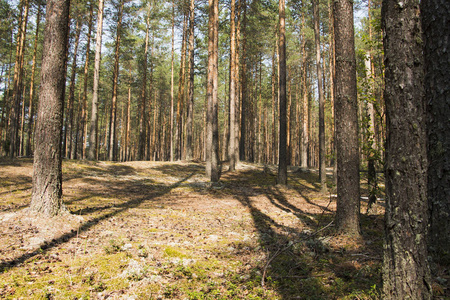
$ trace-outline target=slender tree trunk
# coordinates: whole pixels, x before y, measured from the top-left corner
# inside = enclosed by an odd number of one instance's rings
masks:
[[[66,211],[62,201],[62,165],[61,144],[63,117],[63,105],[64,99],[68,34],[70,0],[48,0],[46,7],[46,21],[41,74],[41,83],[36,124],[36,148],[34,157],[32,197],[30,211],[38,212],[48,216],[54,216]]]
[[[122,0],[119,4],[118,18],[117,25],[117,33],[115,45],[115,53],[113,79],[111,114],[110,118],[109,129],[109,160],[113,161],[117,159],[116,148],[116,123],[117,101],[118,78],[119,74],[119,65],[120,45],[122,25],[122,18],[123,14],[124,0]]]
[[[170,140],[170,161],[174,161],[174,149],[173,136],[174,114],[174,38],[175,32],[174,34],[175,20],[175,5],[174,0],[172,0],[172,42],[171,63],[171,94],[170,115],[170,132],[169,136]]]
[[[20,112],[20,106],[23,86],[24,56],[27,24],[28,20],[29,2],[28,0],[22,0],[21,5],[21,10],[20,27],[19,31],[17,35],[18,36],[16,56],[16,61],[14,75],[14,79],[13,102],[11,109],[10,117],[10,157],[13,158],[17,155],[18,145],[19,120]]]
[[[81,153],[82,159],[86,159],[87,134],[87,90],[89,74],[89,67],[90,45],[91,37],[92,33],[93,15],[93,6],[91,1],[89,5],[90,7],[88,26],[87,40],[86,49],[86,54],[84,70],[84,75],[83,96],[82,100],[81,129],[80,135],[81,149]]]
[[[235,17],[236,19],[235,10],[235,1],[233,0],[231,2],[230,27],[230,92],[229,90],[230,106],[229,110],[230,118],[230,127],[229,158],[230,156],[229,169],[231,171],[235,171],[239,153],[239,150],[237,146],[238,136],[238,128],[239,126],[236,105],[237,107],[236,82],[236,68],[238,67],[236,59],[236,32]]]
[[[137,160],[143,160],[145,156],[145,148],[146,142],[145,144],[146,130],[146,111],[147,93],[146,89],[147,85],[147,74],[148,62],[147,64],[148,56],[149,35],[150,19],[151,7],[149,3],[146,21],[146,30],[144,52],[143,73],[141,93],[141,97],[139,113],[140,113],[139,124],[138,152]]]
[[[247,136],[247,128],[246,124],[247,120],[246,115],[248,111],[247,82],[247,59],[246,55],[247,47],[246,43],[247,39],[247,35],[246,31],[247,27],[247,7],[246,0],[243,0],[242,4],[243,8],[243,12],[242,29],[243,33],[242,42],[242,54],[240,58],[241,60],[241,68],[240,75],[241,85],[240,89],[241,97],[240,102],[241,106],[240,115],[240,131],[239,150],[240,160],[247,160],[245,143]]]
[[[79,18],[77,18],[75,34],[75,38],[73,54],[73,59],[71,67],[71,72],[69,92],[68,99],[67,115],[65,119],[65,133],[64,135],[65,145],[64,149],[66,157],[74,158],[73,152],[73,125],[74,111],[75,89],[75,82],[77,70],[77,57],[79,42],[81,31],[81,23]]]
[[[302,122],[301,151],[301,166],[306,168],[310,167],[309,150],[309,142],[310,144],[309,135],[309,101],[308,96],[309,92],[308,88],[307,71],[308,70],[307,65],[308,53],[306,50],[306,35],[304,35],[302,42],[302,51],[303,55],[302,64],[302,93],[303,97],[302,102]]]
[[[97,19],[96,47],[95,60],[94,70],[93,89],[93,93],[91,113],[90,132],[90,145],[88,153],[88,159],[93,160],[98,159],[98,98],[99,76],[100,67],[101,59],[102,37],[103,20],[104,0],[99,0],[98,14]]]
[[[280,69],[279,78],[279,89],[280,93],[279,106],[279,151],[279,157],[278,172],[277,183],[283,185],[287,185],[287,116],[286,101],[287,103],[286,94],[286,55],[285,32],[285,0],[279,0],[279,71]]]
[[[194,96],[194,40],[195,12],[195,0],[191,0],[190,3],[189,33],[189,69],[188,98],[187,105],[186,128],[186,160],[193,160],[193,130]]]
[[[176,139],[175,147],[176,149],[176,159],[181,159],[182,155],[182,150],[183,122],[182,117],[184,113],[184,109],[185,93],[184,91],[185,87],[185,68],[186,56],[187,38],[188,30],[187,21],[187,17],[185,14],[184,19],[183,26],[182,45],[181,52],[178,89],[177,102],[176,131],[175,139]]]
[[[312,0],[313,8],[314,30],[316,53],[316,65],[318,85],[319,107],[319,174],[321,186],[321,192],[325,194],[327,190],[326,181],[325,154],[325,137],[324,102],[324,96],[322,84],[323,84],[321,62],[320,37],[320,23],[319,8],[319,4],[318,0]]]
[[[41,5],[39,1],[37,9],[36,24],[36,28],[34,46],[32,64],[32,70],[30,82],[29,106],[29,117],[27,131],[26,155],[29,156],[32,154],[32,148],[31,144],[33,131],[34,105],[33,96],[34,98],[34,84],[36,68],[37,60],[37,50],[39,33],[41,14]]]
[[[336,103],[335,107],[336,125],[337,176],[337,200],[336,223],[338,231],[344,234],[359,238],[360,234],[360,226],[359,222],[360,208],[359,151],[358,130],[356,72],[356,65],[354,45],[353,4],[346,0],[337,0],[334,4],[334,19],[336,54]]]
[[[207,100],[207,121],[206,172],[207,176],[210,178],[211,182],[217,182],[220,176],[219,172],[218,155],[218,104],[217,100],[218,66],[217,67],[218,59],[218,0],[209,0],[208,47],[208,65]]]
[[[449,220],[450,210],[450,191],[449,187],[450,177],[450,123],[448,119],[450,112],[450,77],[442,74],[447,74],[450,68],[449,53],[448,55],[450,30],[448,23],[450,19],[450,2],[443,0],[421,0],[422,23],[425,40],[424,54],[425,60],[425,97],[427,105],[428,155],[429,164],[428,173],[428,196],[430,216],[430,231],[429,248],[434,260],[443,264],[450,264],[450,224]]]

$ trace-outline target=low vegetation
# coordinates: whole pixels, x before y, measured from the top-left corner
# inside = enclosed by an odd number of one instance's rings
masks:
[[[313,171],[298,169],[289,170],[288,187],[275,186],[276,171],[269,166],[242,163],[235,173],[223,172],[220,183],[210,185],[204,173],[204,167],[201,163],[134,162],[124,163],[63,161],[64,201],[72,214],[48,220],[27,214],[26,210],[31,192],[32,161],[28,159],[1,161],[0,190],[0,298],[5,299],[379,299],[381,278],[381,258],[383,238],[383,203],[379,200],[362,218],[363,239],[355,241],[334,234],[333,220],[336,201],[332,194],[322,195],[319,191],[317,174]]]

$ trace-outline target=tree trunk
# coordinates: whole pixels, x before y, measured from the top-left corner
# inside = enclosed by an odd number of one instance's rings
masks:
[[[319,102],[319,174],[321,186],[321,193],[327,193],[326,179],[325,156],[325,131],[324,108],[324,96],[322,84],[323,84],[321,62],[320,37],[320,31],[319,0],[313,0],[312,2],[313,10],[314,26],[314,30],[316,53],[316,61],[317,79]]]
[[[29,0],[21,0],[21,7],[20,28],[18,34],[17,42],[16,61],[14,75],[13,103],[11,107],[10,120],[10,157],[13,158],[17,155],[18,145],[19,120],[20,112],[20,106],[22,95],[23,84],[24,58],[24,52],[26,35],[26,31],[28,19],[29,4]]]
[[[209,11],[208,34],[208,70],[207,93],[207,123],[206,156],[206,173],[211,182],[217,182],[220,176],[219,172],[218,155],[218,103],[217,99],[218,69],[217,62],[218,64],[218,0],[209,0]]]
[[[302,32],[303,34],[302,43],[302,93],[303,97],[302,102],[302,119],[301,148],[301,166],[305,168],[309,167],[309,120],[309,103],[308,96],[309,92],[308,89],[307,70],[307,65],[308,53],[306,50],[306,35],[304,31],[304,25],[302,25]],[[303,18],[302,24],[305,23]]]
[[[87,36],[86,53],[85,63],[84,70],[84,77],[83,96],[82,100],[81,129],[80,135],[81,149],[81,153],[82,159],[86,159],[87,134],[87,90],[89,74],[89,68],[90,44],[92,32],[93,14],[93,6],[91,2],[89,5],[90,7]]]
[[[359,164],[359,153],[357,103],[356,70],[356,65],[354,45],[353,4],[346,0],[337,0],[334,4],[334,21],[336,53],[336,103],[335,107],[336,125],[337,176],[337,201],[336,222],[337,228],[340,233],[360,238],[360,228],[359,217],[360,213]]]
[[[429,161],[428,176],[428,196],[430,215],[430,251],[433,256],[433,260],[445,264],[450,264],[450,225],[449,221],[450,207],[450,191],[449,187],[450,179],[450,123],[448,119],[450,112],[450,76],[442,76],[447,73],[450,68],[449,54],[448,56],[450,29],[448,25],[450,18],[450,2],[443,0],[422,0],[421,4],[422,14],[422,24],[425,40],[424,54],[425,58],[425,90],[428,119],[427,123],[428,135],[428,157]]]
[[[115,46],[115,54],[114,65],[113,80],[111,113],[109,127],[109,160],[113,161],[117,159],[116,148],[116,124],[117,102],[118,76],[119,76],[119,61],[120,47],[121,33],[123,10],[124,4],[123,0],[119,4],[117,27],[116,39]]]
[[[186,58],[187,36],[188,32],[187,21],[187,17],[185,14],[184,18],[183,27],[182,42],[180,64],[178,89],[177,102],[176,133],[175,137],[176,141],[175,149],[176,147],[176,159],[182,159],[182,147],[183,123],[183,117],[185,94],[185,66]]]
[[[280,69],[279,78],[279,90],[280,92],[279,105],[279,157],[278,172],[277,183],[283,185],[287,185],[287,153],[286,149],[287,143],[287,132],[286,89],[286,55],[285,32],[285,0],[279,0],[279,71]]]
[[[240,160],[246,160],[246,149],[245,144],[247,133],[246,118],[248,102],[247,95],[247,70],[246,43],[247,35],[246,30],[247,26],[247,17],[246,15],[247,11],[247,7],[246,0],[243,0],[242,7],[243,5],[243,12],[242,29],[243,33],[242,42],[242,54],[240,58],[241,60],[241,65],[240,78],[241,84],[240,90],[241,96],[240,103],[241,107],[240,112],[240,129],[239,152]]]
[[[146,122],[146,111],[147,93],[146,89],[147,85],[147,74],[148,62],[147,64],[148,56],[149,32],[151,7],[149,3],[146,21],[146,30],[144,50],[143,73],[141,95],[140,107],[139,112],[140,116],[139,121],[139,126],[138,149],[138,153],[137,160],[143,160],[145,156],[145,152]]]
[[[431,285],[427,257],[427,199],[426,188],[427,182],[426,131],[425,126],[426,118],[423,83],[422,36],[419,14],[419,0],[404,2],[402,7],[396,0],[384,0],[382,8],[382,24],[384,32],[385,74],[385,93],[387,130],[385,174],[386,178],[386,241],[383,268],[383,299],[431,299]]]
[[[175,23],[175,4],[174,0],[172,0],[172,34],[171,67],[171,94],[170,115],[170,132],[169,136],[170,140],[170,161],[174,160],[173,130],[174,120],[174,41],[175,35],[174,31]]]
[[[231,2],[230,27],[230,92],[229,90],[230,106],[229,110],[230,118],[230,128],[229,151],[229,156],[230,160],[229,165],[229,171],[235,171],[239,153],[239,150],[237,146],[238,140],[239,126],[236,105],[237,107],[236,82],[236,70],[237,66],[236,57],[236,32],[235,17],[236,19],[235,10],[235,1],[233,0]]]
[[[73,55],[73,59],[71,67],[72,69],[70,81],[69,93],[68,98],[68,112],[66,117],[65,128],[65,145],[64,149],[65,153],[65,156],[74,159],[73,142],[73,127],[75,91],[75,82],[77,70],[77,55],[81,30],[81,21],[77,17],[75,38]]]
[[[193,130],[194,96],[194,66],[195,68],[194,59],[194,37],[195,15],[195,0],[190,0],[190,9],[189,32],[189,69],[188,98],[187,105],[186,128],[186,160],[193,160]]]
[[[62,166],[61,145],[65,83],[69,19],[69,12],[70,0],[48,0],[46,7],[46,24],[45,28],[41,74],[41,83],[36,124],[36,148],[34,158],[32,196],[30,211],[42,213],[47,216],[54,216],[66,211],[62,201]]]
[[[34,103],[33,99],[34,95],[34,84],[36,68],[37,60],[36,62],[38,41],[40,24],[41,14],[41,5],[39,1],[37,9],[35,39],[34,44],[32,70],[30,82],[29,107],[29,117],[27,131],[27,137],[26,152],[27,157],[32,155],[32,145],[31,140],[32,142],[33,127],[34,107]]]
[[[103,20],[104,0],[99,0],[98,14],[97,19],[96,47],[94,70],[93,91],[90,128],[90,145],[88,153],[88,159],[93,160],[98,159],[98,97],[99,75],[101,59],[102,37]]]

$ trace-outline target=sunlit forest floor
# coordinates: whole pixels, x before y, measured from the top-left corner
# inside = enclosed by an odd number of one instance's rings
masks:
[[[64,202],[73,214],[48,220],[28,215],[22,211],[30,203],[32,167],[32,159],[0,160],[0,298],[5,299],[356,299],[378,299],[380,294],[383,233],[383,200],[378,201],[368,213],[363,200],[361,220],[363,239],[355,241],[336,236],[333,222],[336,200],[331,194],[319,194],[318,177],[315,172],[296,168],[289,171],[288,187],[275,186],[276,169],[270,166],[242,163],[235,173],[224,171],[219,183],[211,185],[205,176],[203,164],[183,162],[130,162],[124,163],[73,161],[63,161],[63,178]]]

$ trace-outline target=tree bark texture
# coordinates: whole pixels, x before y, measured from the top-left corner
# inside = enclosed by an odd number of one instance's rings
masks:
[[[238,119],[236,107],[237,106],[236,83],[236,70],[237,66],[236,59],[236,38],[235,11],[236,9],[234,0],[231,1],[230,26],[230,92],[229,90],[230,106],[229,110],[230,118],[230,127],[229,150],[229,160],[230,158],[229,167],[229,171],[235,171],[236,166],[239,154],[237,145],[238,143]]]
[[[102,39],[103,17],[104,4],[104,0],[99,0],[98,9],[97,22],[96,45],[94,68],[93,91],[92,106],[91,111],[90,134],[90,138],[88,154],[88,159],[93,160],[98,159],[98,104],[99,73],[100,69],[101,57]]]
[[[66,57],[68,38],[69,10],[70,0],[48,0],[46,8],[46,23],[44,37],[40,92],[36,125],[35,149],[33,169],[33,176],[32,197],[30,210],[41,213],[47,216],[52,216],[62,213],[65,209],[62,200],[62,167],[61,144],[63,117],[63,108],[65,85]]]
[[[117,27],[115,46],[115,55],[114,62],[113,81],[112,94],[111,111],[109,127],[109,160],[113,161],[117,159],[116,134],[116,127],[117,101],[119,69],[120,50],[120,46],[122,26],[123,9],[124,5],[123,0],[119,4]]]
[[[357,89],[356,80],[356,66],[354,40],[353,9],[353,2],[346,0],[338,0],[334,2],[334,19],[336,55],[336,101],[335,106],[336,128],[337,175],[337,200],[336,223],[339,232],[348,235],[360,237],[360,225],[359,221],[360,209],[360,196],[359,155]]]
[[[206,152],[206,173],[211,182],[218,182],[220,174],[219,176],[218,129],[218,115],[217,86],[218,80],[217,76],[218,50],[218,0],[209,0],[208,47],[208,70],[207,93],[207,129]]]
[[[423,81],[422,36],[419,12],[419,0],[399,2],[394,0],[384,0],[382,7],[382,25],[384,30],[385,80],[385,92],[387,132],[385,173],[386,179],[386,205],[385,234],[386,238],[383,268],[383,299],[431,299],[431,289],[427,257],[427,223],[428,217],[427,208],[427,163],[425,119],[426,115],[424,97]]]
[[[285,31],[285,0],[279,0],[279,53],[279,92],[280,90],[279,97],[279,157],[277,184],[287,185],[287,106],[286,83],[286,54]]]
[[[429,162],[428,175],[428,197],[430,213],[430,223],[429,248],[434,260],[445,264],[450,264],[450,147],[450,124],[449,120],[450,112],[450,78],[448,74],[450,67],[450,2],[445,0],[421,0],[422,26],[424,34],[425,80],[425,103],[427,103],[428,157]]]
[[[194,98],[194,41],[195,11],[195,0],[190,0],[190,6],[189,29],[189,72],[188,95],[186,117],[186,160],[193,160],[193,128]]]
[[[316,65],[318,86],[319,106],[319,173],[321,188],[322,193],[326,193],[327,189],[326,182],[325,151],[325,132],[324,99],[324,95],[322,85],[323,84],[321,62],[320,35],[320,27],[319,4],[318,0],[312,0],[313,8],[314,30],[316,53]]]

